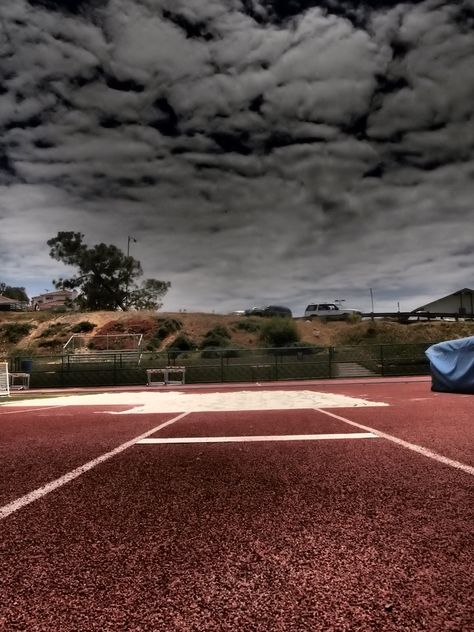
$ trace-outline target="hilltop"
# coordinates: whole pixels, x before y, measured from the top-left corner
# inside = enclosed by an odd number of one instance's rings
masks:
[[[64,344],[74,332],[93,336],[97,335],[123,333],[140,333],[144,335],[145,346],[159,351],[167,348],[179,336],[184,336],[197,346],[201,344],[207,333],[216,328],[225,328],[229,336],[228,346],[255,348],[264,346],[260,340],[260,329],[266,319],[204,313],[174,313],[149,311],[101,312],[69,312],[65,313],[45,312],[0,312],[0,354],[5,355],[28,352],[35,355],[60,353]],[[474,335],[474,322],[416,322],[409,325],[383,321],[351,323],[339,322],[325,323],[296,319],[295,323],[302,343],[325,346],[422,342],[432,342]]]

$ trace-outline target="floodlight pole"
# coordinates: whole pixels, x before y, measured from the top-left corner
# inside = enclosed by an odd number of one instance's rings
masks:
[[[374,318],[374,307],[373,296],[373,292],[372,288],[369,288],[370,292],[371,302],[371,307],[372,321]]]
[[[130,242],[132,241],[136,243],[137,241],[134,237],[128,236],[127,239],[127,259],[130,255]],[[128,289],[129,285],[128,283],[128,279],[127,277],[126,294],[126,298],[128,301]]]
[[[136,239],[130,236],[128,236],[127,241],[127,257],[131,256],[130,255],[130,243],[133,239],[134,242],[136,242]]]

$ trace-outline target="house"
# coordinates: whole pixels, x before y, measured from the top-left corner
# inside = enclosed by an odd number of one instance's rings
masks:
[[[12,299],[4,296],[0,294],[0,311],[22,311],[25,307],[24,303],[16,299]]]
[[[34,310],[39,311],[61,309],[68,308],[68,302],[74,300],[77,296],[77,292],[68,290],[58,290],[56,291],[50,292],[38,295],[39,296],[32,297],[31,302]]]
[[[474,316],[474,290],[468,288],[464,288],[451,294],[419,307],[414,310],[414,312],[423,311],[434,313],[442,313],[460,316]]]

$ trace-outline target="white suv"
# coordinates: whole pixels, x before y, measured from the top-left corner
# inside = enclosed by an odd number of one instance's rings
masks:
[[[307,306],[303,316],[310,319],[333,320],[347,320],[352,315],[361,315],[360,310],[350,309],[342,309],[333,303],[314,303]]]

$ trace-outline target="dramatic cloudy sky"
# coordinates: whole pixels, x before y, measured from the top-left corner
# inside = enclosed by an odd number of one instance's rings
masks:
[[[0,6],[0,281],[23,286],[32,294],[52,287],[52,279],[68,271],[49,257],[46,241],[60,230],[83,231],[86,243],[111,242],[126,250],[128,235],[136,237],[130,252],[142,262],[146,274],[173,283],[163,308],[224,312],[266,303],[288,304],[298,316],[310,300],[346,299],[346,306],[370,309],[369,288],[373,288],[376,309],[410,309],[463,287],[473,287],[474,153],[474,0],[416,2],[328,0],[13,0]]]

